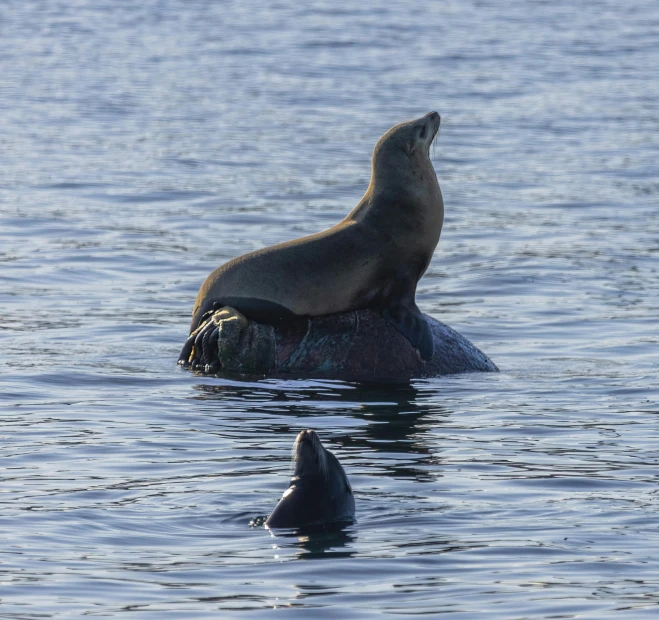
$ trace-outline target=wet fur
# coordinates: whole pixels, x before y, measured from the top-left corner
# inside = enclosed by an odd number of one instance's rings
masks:
[[[348,521],[354,517],[355,505],[351,487],[344,470],[334,455],[323,447],[318,437],[313,430],[299,432],[293,447],[293,460],[294,472],[290,485],[273,511],[266,521],[268,528],[300,528],[311,525],[328,524]]]
[[[323,447],[317,434],[312,431],[307,431],[307,437],[311,437],[311,448],[314,452],[315,466],[322,477],[327,479],[328,475],[328,468],[326,452],[325,448]],[[303,451],[306,443],[301,440],[305,433],[299,433],[292,447],[292,458],[293,476],[301,476],[305,462]]]

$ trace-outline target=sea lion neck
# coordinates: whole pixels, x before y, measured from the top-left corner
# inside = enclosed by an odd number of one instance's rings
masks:
[[[437,185],[437,178],[429,154],[424,145],[418,144],[416,149],[412,149],[408,141],[394,134],[384,141],[380,141],[374,149],[371,162],[371,178],[367,192],[375,196],[394,193],[397,197],[411,192],[416,193],[419,189],[428,184]]]
[[[303,472],[299,474],[294,474],[290,481],[290,487],[295,488],[321,488],[327,485],[328,483],[327,477],[317,470],[313,472]]]
[[[402,149],[389,148],[374,152],[372,166],[372,176],[367,190],[359,203],[346,219],[364,222],[378,228],[380,223],[393,231],[392,222],[407,228],[414,223],[437,231],[437,240],[443,223],[444,210],[441,192],[435,171],[429,158],[425,153],[420,152],[410,155]]]

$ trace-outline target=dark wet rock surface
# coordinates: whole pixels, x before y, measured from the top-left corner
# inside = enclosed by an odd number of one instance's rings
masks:
[[[368,310],[362,310],[289,322],[274,327],[250,321],[232,308],[222,308],[208,318],[188,341],[182,352],[180,362],[195,369],[211,373],[240,373],[276,376],[319,377],[352,380],[386,381],[433,377],[464,372],[492,372],[498,370],[494,363],[467,339],[445,324],[427,316],[434,337],[434,354],[430,360],[423,361],[407,339],[378,313]]]

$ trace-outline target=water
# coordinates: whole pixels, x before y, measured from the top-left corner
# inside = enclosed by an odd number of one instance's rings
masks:
[[[123,611],[144,618],[265,616],[276,607],[305,619],[451,613],[451,617],[550,618],[655,617],[659,603],[657,313],[659,306],[659,80],[659,9],[655,2],[447,2],[434,4],[318,2],[299,5],[227,2],[5,2],[0,10],[0,371],[2,483],[0,487],[0,618],[113,616]],[[245,251],[327,228],[356,204],[368,182],[370,150],[386,128],[436,108],[443,119],[433,157],[447,207],[443,237],[416,297],[423,310],[462,332],[489,355],[503,372],[449,377],[395,387],[312,381],[244,381],[197,376],[176,366],[197,289],[212,268]],[[344,465],[355,491],[358,521],[337,536],[276,538],[250,521],[268,514],[286,487],[295,433],[313,427]]]

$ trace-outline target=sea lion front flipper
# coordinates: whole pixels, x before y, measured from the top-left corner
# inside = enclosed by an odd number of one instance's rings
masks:
[[[406,337],[419,352],[423,360],[430,360],[434,352],[434,343],[432,331],[426,319],[415,304],[407,305],[401,303],[384,308],[383,316]]]

